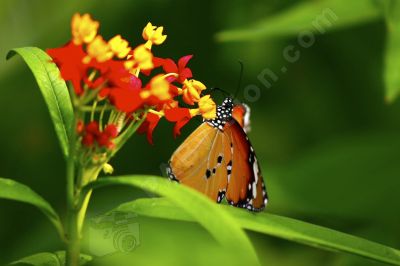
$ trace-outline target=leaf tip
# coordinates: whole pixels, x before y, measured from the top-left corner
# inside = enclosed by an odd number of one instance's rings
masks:
[[[13,57],[16,53],[15,50],[9,50],[6,55],[6,60],[8,60]]]

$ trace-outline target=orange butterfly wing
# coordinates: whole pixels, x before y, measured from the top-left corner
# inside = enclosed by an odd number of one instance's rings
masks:
[[[224,137],[223,133],[204,122],[189,136],[173,154],[170,160],[167,172],[170,178],[193,188],[205,194],[211,199],[215,201],[220,202],[224,197],[227,185],[227,176],[226,172],[227,166],[227,161],[231,161],[229,143]]]
[[[219,202],[226,196],[229,204],[254,211],[261,211],[265,206],[267,202],[267,196],[259,165],[253,149],[244,130],[235,119],[232,118],[232,109],[233,105],[232,100],[228,98],[224,102],[217,110],[217,118],[213,120],[207,120],[200,125],[181,145],[173,154],[167,168],[167,173],[170,179],[177,181],[193,188],[206,195],[213,200]]]
[[[226,197],[230,205],[245,208],[254,211],[261,211],[265,206],[267,202],[267,196],[263,179],[259,165],[254,151],[246,134],[238,122],[233,119],[224,125],[224,133],[231,142],[232,161],[228,170],[228,183]]]

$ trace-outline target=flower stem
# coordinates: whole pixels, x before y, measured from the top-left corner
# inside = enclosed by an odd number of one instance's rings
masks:
[[[104,163],[102,161],[102,163],[92,166],[89,168],[84,168],[82,172],[82,176],[79,179],[78,190],[81,191],[81,189],[83,187],[89,183],[96,180],[101,170]],[[92,191],[89,191],[86,195],[82,195],[80,191],[80,197],[84,197],[81,205],[80,206],[78,202],[79,210],[77,214],[77,222],[78,232],[81,232],[82,230],[86,214]]]
[[[78,230],[77,217],[75,188],[75,138],[74,132],[70,137],[69,150],[69,155],[67,161],[67,203],[68,207],[67,212],[67,237],[68,239],[66,257],[66,266],[75,266],[79,265],[80,242],[80,238]]]

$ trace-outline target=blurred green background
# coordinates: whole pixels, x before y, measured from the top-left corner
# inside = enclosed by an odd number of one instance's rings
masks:
[[[0,64],[0,113],[2,117],[0,125],[0,176],[11,178],[28,185],[52,203],[60,213],[65,214],[65,190],[64,163],[46,107],[32,75],[20,58],[5,62],[6,51],[16,47],[35,46],[45,49],[62,45],[70,39],[70,18],[76,12],[89,12],[101,23],[100,32],[106,39],[120,33],[134,45],[142,42],[141,31],[149,20],[156,25],[163,25],[168,36],[166,43],[153,49],[156,56],[176,58],[189,54],[195,55],[190,64],[195,78],[202,81],[209,87],[219,87],[232,92],[236,89],[239,78],[239,59],[244,63],[243,88],[251,84],[260,87],[261,96],[256,102],[247,102],[252,108],[252,130],[250,136],[262,167],[270,196],[269,212],[288,216],[329,227],[395,247],[400,248],[400,100],[386,104],[383,75],[386,32],[385,20],[376,16],[315,36],[315,43],[309,48],[299,47],[297,34],[279,34],[237,42],[217,42],[215,36],[217,32],[234,28],[242,28],[291,8],[300,1],[170,1],[166,0],[128,1],[57,1],[3,0],[0,4],[0,54],[3,59]],[[166,263],[182,265],[194,260],[200,265],[206,263],[222,263],[229,259],[229,252],[220,252],[215,243],[199,225],[139,217],[141,228],[141,245],[133,254],[132,260],[141,264],[152,262],[154,266]],[[23,204],[0,200],[0,264],[37,252],[59,250],[63,248],[50,224],[39,211]],[[164,121],[155,129],[153,146],[149,145],[144,136],[135,136],[112,162],[116,174],[161,174],[160,167],[184,139],[200,122],[194,121],[183,129],[183,135],[176,140],[172,139],[172,126]],[[254,233],[249,234],[264,265],[380,265],[354,256],[332,253]],[[89,211],[90,217],[102,213],[125,201],[148,195],[140,191],[124,188],[112,188],[95,192]],[[258,76],[266,67],[278,75],[278,80],[268,89],[258,80]],[[295,45],[301,57],[294,63],[287,62],[281,53],[289,45]],[[350,14],[369,14],[367,10],[348,10]],[[317,6],[321,1],[308,1]],[[287,73],[280,72],[283,66],[287,68]],[[342,23],[339,14],[337,22]]]

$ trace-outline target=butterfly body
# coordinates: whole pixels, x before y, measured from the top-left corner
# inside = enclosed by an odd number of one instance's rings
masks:
[[[267,196],[259,165],[256,156],[249,140],[245,132],[241,126],[232,116],[232,111],[235,107],[231,98],[227,98],[221,105],[217,107],[217,115],[215,119],[205,121],[189,136],[173,154],[167,168],[167,173],[170,179],[189,186],[205,194],[213,200],[220,203],[225,197],[229,204],[235,206],[248,209],[254,211],[261,211],[265,206],[267,202]]]

